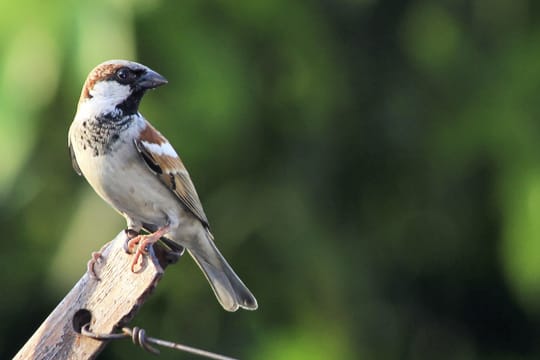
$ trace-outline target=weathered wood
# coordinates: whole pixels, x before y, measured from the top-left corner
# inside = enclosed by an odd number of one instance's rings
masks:
[[[124,231],[116,237],[102,253],[103,258],[96,266],[96,271],[101,280],[92,279],[88,274],[84,275],[41,325],[14,358],[18,360],[39,359],[53,359],[57,360],[70,359],[93,359],[105,348],[106,343],[83,336],[78,332],[91,315],[90,328],[93,332],[105,334],[111,333],[131,320],[156,286],[162,275],[166,261],[159,262],[151,248],[149,256],[144,257],[144,263],[142,269],[136,273],[132,273],[131,266],[133,255],[127,254],[123,248],[126,238]]]

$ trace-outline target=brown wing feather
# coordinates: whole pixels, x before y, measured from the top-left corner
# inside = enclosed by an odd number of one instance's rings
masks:
[[[197,193],[186,169],[180,158],[162,155],[157,156],[146,147],[143,141],[136,140],[135,145],[142,158],[148,166],[171,191],[175,193],[185,207],[194,215],[207,227],[209,227],[208,221]]]

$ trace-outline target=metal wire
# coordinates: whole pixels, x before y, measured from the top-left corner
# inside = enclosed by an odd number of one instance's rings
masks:
[[[149,345],[152,344],[186,352],[215,360],[235,360],[237,359],[222,355],[189,346],[150,337],[146,335],[146,331],[142,328],[136,327],[132,329],[127,327],[122,327],[122,333],[100,334],[95,333],[90,330],[90,324],[88,323],[81,328],[81,334],[97,340],[103,341],[124,339],[130,337],[135,345],[139,346],[145,350],[154,354],[159,354],[159,350]]]

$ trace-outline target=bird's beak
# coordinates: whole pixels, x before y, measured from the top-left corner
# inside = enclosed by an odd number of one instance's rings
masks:
[[[137,86],[138,86],[143,89],[152,89],[168,83],[168,82],[163,76],[152,70],[148,69],[145,74],[141,76],[137,82]]]

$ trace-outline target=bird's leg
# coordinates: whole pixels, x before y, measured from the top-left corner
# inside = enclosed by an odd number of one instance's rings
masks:
[[[132,254],[134,250],[129,247],[130,241],[134,239],[139,236],[139,231],[133,229],[128,227],[124,231],[125,234],[127,239],[126,240],[123,247],[126,252],[127,253]]]
[[[103,245],[99,251],[91,253],[91,259],[88,261],[87,266],[87,271],[90,277],[94,279],[99,281],[100,279],[97,275],[95,271],[95,264],[101,260],[102,258],[102,252],[109,246],[111,242],[109,242],[104,245]]]
[[[161,237],[169,231],[169,227],[168,225],[160,229],[159,229],[153,233],[146,235],[139,235],[133,238],[128,242],[127,246],[131,253],[138,244],[138,246],[131,268],[132,272],[136,272],[135,267],[138,263],[139,259],[142,255],[146,255],[148,251],[147,248],[148,246],[153,244],[158,241]]]

